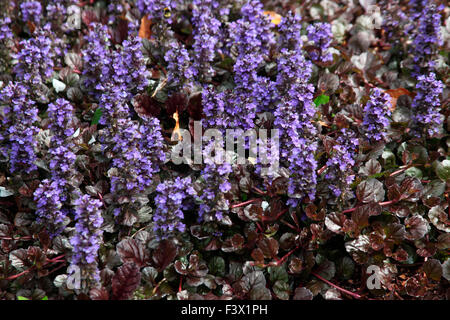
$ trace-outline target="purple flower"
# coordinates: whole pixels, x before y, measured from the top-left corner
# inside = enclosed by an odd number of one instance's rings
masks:
[[[20,4],[21,14],[22,12],[22,17],[25,22],[30,21],[34,22],[35,24],[39,24],[41,15],[42,9],[41,3],[38,1],[25,1]]]
[[[310,122],[315,114],[313,99],[314,87],[308,82],[311,76],[311,63],[307,61],[303,55],[300,33],[300,18],[289,13],[282,21],[279,28],[280,34],[279,44],[280,50],[280,55],[277,61],[278,69],[276,87],[278,91],[277,96],[280,97],[274,112],[274,126],[279,130],[280,140],[280,161],[289,168],[291,175],[289,179],[288,194],[290,198],[288,204],[293,206],[297,205],[299,201],[307,196],[311,199],[315,198],[316,174],[317,163],[315,156],[317,145],[315,138],[318,129]]]
[[[34,200],[36,203],[36,207],[37,223],[45,225],[52,238],[62,232],[67,222],[67,210],[63,209],[63,205],[60,194],[63,192],[61,187],[58,181],[53,181],[46,179],[44,179],[34,193]]]
[[[432,72],[427,75],[422,75],[418,77],[418,81],[416,85],[416,89],[417,93],[412,103],[411,107],[413,111],[413,132],[416,136],[431,137],[439,133],[443,123],[443,115],[440,114],[441,106],[440,95],[443,93],[444,85],[441,81],[436,79],[436,75]]]
[[[328,62],[333,60],[332,54],[327,51],[332,41],[333,36],[331,30],[331,25],[328,23],[324,23],[320,22],[312,25],[308,25],[307,30],[309,40],[314,42],[315,48],[310,54],[311,59],[314,61]]]
[[[410,48],[414,63],[414,69],[415,75],[421,74],[425,74],[431,71],[435,64],[434,60],[438,52],[438,48],[444,44],[440,30],[440,23],[441,17],[435,4],[428,4],[423,9],[417,21],[418,26],[413,35],[413,43]]]
[[[374,142],[382,141],[386,138],[387,134],[386,132],[390,122],[389,118],[391,115],[391,99],[389,95],[382,90],[378,88],[374,88],[370,96],[370,99],[367,103],[364,108],[364,115],[362,127],[365,133],[368,140]]]
[[[98,199],[93,199],[88,195],[82,195],[73,203],[76,207],[75,212],[75,232],[70,241],[70,242],[73,247],[71,260],[71,264],[79,267],[84,281],[86,282],[88,288],[95,286],[100,282],[100,278],[96,260],[97,260],[98,251],[102,242],[103,231],[100,229],[103,223],[103,219],[101,213],[101,208],[102,204]]]
[[[184,217],[183,210],[187,209],[188,207],[186,202],[196,193],[192,186],[191,177],[183,178],[178,177],[173,180],[166,180],[165,182],[158,185],[156,191],[157,193],[154,200],[155,201],[156,209],[153,215],[153,229],[159,239],[164,239],[185,231],[185,226],[182,221]]]
[[[339,197],[342,193],[346,191],[354,179],[353,168],[355,164],[355,157],[356,155],[355,150],[359,143],[355,133],[351,129],[342,128],[335,144],[332,149],[330,158],[326,161],[326,171],[325,178],[330,189],[333,193],[335,197]]]
[[[252,122],[256,111],[263,112],[273,99],[270,81],[267,77],[258,75],[258,71],[263,64],[265,56],[269,55],[270,48],[275,42],[273,33],[271,31],[271,24],[269,18],[263,14],[262,2],[255,0],[251,0],[242,6],[241,11],[242,18],[229,24],[229,34],[230,34],[228,46],[235,49],[236,53],[236,61],[233,67],[234,72],[234,76],[236,99],[229,102],[237,107],[241,108],[240,114],[247,117],[246,122]]]
[[[218,7],[218,2],[214,0],[193,0],[193,12],[194,40],[193,48],[195,53],[194,57],[193,74],[198,78],[196,79],[209,81],[215,72],[211,65],[214,60],[217,51],[220,39],[220,31],[221,23],[215,16],[213,9],[213,7]]]
[[[11,22],[12,22],[10,18],[6,16],[7,17],[4,17],[0,18],[0,42],[6,41],[4,40],[6,39],[12,39],[13,37],[14,36],[10,27]]]
[[[2,129],[0,135],[0,139],[5,145],[2,149],[2,153],[9,154],[10,169],[11,173],[24,171],[25,173],[29,173],[37,168],[34,163],[36,159],[35,148],[37,144],[35,137],[39,130],[34,124],[38,119],[38,111],[34,101],[27,96],[29,89],[20,83],[15,82],[11,82],[0,91],[0,100],[7,106],[3,109],[5,115],[2,119]]]
[[[53,75],[54,60],[56,53],[53,47],[54,43],[52,39],[53,34],[50,29],[50,25],[46,24],[42,29],[35,31],[34,37],[20,42],[21,50],[14,56],[18,61],[13,70],[16,74],[16,79],[25,82],[31,87],[39,85],[46,82]]]

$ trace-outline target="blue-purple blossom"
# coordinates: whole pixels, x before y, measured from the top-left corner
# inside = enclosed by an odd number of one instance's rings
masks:
[[[368,140],[374,142],[382,141],[386,138],[387,134],[387,129],[390,123],[389,118],[391,115],[391,99],[389,95],[382,90],[378,88],[374,88],[370,96],[369,100],[366,104],[364,108],[364,115],[362,127],[365,133]]]
[[[193,79],[194,75],[194,71],[191,66],[192,62],[188,52],[184,45],[175,39],[171,39],[168,43],[164,57],[167,64],[167,70],[168,74],[167,77],[167,81],[177,86],[190,85]]]
[[[42,6],[40,2],[41,1],[25,1],[20,4],[21,14],[22,12],[22,17],[25,22],[29,21],[34,23],[39,24],[42,11]]]
[[[156,209],[153,215],[153,221],[154,225],[153,229],[160,239],[168,238],[168,237],[177,233],[185,231],[185,226],[183,222],[184,216],[183,210],[187,209],[186,201],[196,193],[192,186],[191,177],[183,178],[178,177],[173,180],[168,180],[158,185],[156,189],[155,203]]]
[[[11,20],[9,17],[5,16],[0,18],[0,43],[4,41],[6,40],[4,39],[9,39],[13,38],[13,34],[11,28],[10,29]]]
[[[37,223],[45,225],[51,237],[53,237],[59,234],[64,230],[67,219],[67,210],[63,206],[61,199],[61,195],[63,192],[62,188],[58,181],[54,181],[47,179],[43,180],[34,193],[34,200],[36,203],[36,207]]]
[[[111,151],[115,156],[111,164],[110,174],[111,182],[111,192],[118,194],[135,194],[143,191],[150,186],[153,181],[153,175],[159,171],[159,165],[164,161],[165,157],[162,148],[162,136],[160,130],[159,119],[153,118],[140,125],[136,122],[129,119],[118,119],[116,129],[118,130],[111,140],[112,147]]]
[[[315,198],[316,174],[317,163],[315,156],[317,145],[315,138],[317,130],[311,121],[315,114],[313,99],[314,87],[308,81],[311,75],[311,63],[307,61],[303,55],[300,33],[300,18],[289,13],[280,24],[280,55],[277,61],[278,71],[276,85],[280,99],[274,112],[274,126],[280,131],[280,161],[288,166],[291,174],[288,187],[289,204],[295,206],[299,201],[307,196],[311,199]]]
[[[141,13],[147,15],[149,19],[167,19],[168,23],[172,23],[172,12],[178,9],[183,2],[179,0],[137,0],[137,6]]]
[[[229,209],[229,200],[225,198],[225,193],[231,189],[231,185],[229,182],[229,176],[232,172],[232,168],[229,162],[216,163],[215,158],[225,159],[224,148],[224,144],[221,145],[217,142],[213,141],[209,141],[203,149],[203,157],[205,165],[201,172],[201,176],[203,181],[203,188],[198,197],[200,203],[198,212],[199,216],[198,221],[216,221],[223,222]]]
[[[39,130],[34,124],[38,119],[38,111],[34,101],[28,97],[29,89],[21,83],[11,82],[0,91],[0,100],[5,106],[3,109],[4,116],[2,119],[2,131],[0,135],[0,141],[3,141],[2,152],[9,155],[10,172],[22,172],[29,173],[37,168],[34,163],[36,159],[35,148],[37,144],[35,137]]]
[[[51,37],[52,34],[50,29],[50,25],[46,24],[43,28],[36,31],[31,39],[23,40],[20,43],[21,50],[14,56],[18,61],[17,65],[15,65],[13,70],[16,74],[16,79],[24,82],[31,86],[35,86],[45,82],[52,76],[54,64],[55,52],[52,47],[53,41]]]
[[[194,42],[193,47],[195,55],[194,56],[193,72],[194,76],[202,80],[202,79],[209,80],[215,73],[215,72],[211,65],[215,57],[220,39],[221,24],[219,20],[215,17],[213,9],[218,7],[218,2],[214,0],[193,0],[193,7],[192,17],[194,29]]]
[[[76,208],[75,210],[75,231],[70,241],[70,242],[73,247],[71,260],[71,264],[80,268],[82,279],[88,283],[88,287],[94,286],[100,282],[99,272],[97,266],[97,261],[98,251],[102,242],[102,238],[103,232],[101,228],[103,221],[101,210],[102,204],[99,200],[91,198],[89,195],[83,195],[73,202]]]
[[[342,128],[340,132],[335,144],[332,149],[331,154],[326,164],[326,172],[325,177],[329,188],[333,193],[335,197],[341,196],[342,192],[347,191],[348,187],[354,180],[353,167],[355,164],[356,151],[359,143],[355,133],[351,129]]]
[[[308,25],[307,30],[309,40],[314,42],[315,49],[310,52],[310,56],[313,61],[329,62],[333,60],[332,55],[328,50],[329,47],[332,41],[333,36],[331,30],[331,25],[328,23],[324,23],[321,22],[310,25]]]
[[[255,113],[264,111],[269,104],[273,100],[270,79],[257,74],[264,61],[264,57],[268,55],[271,47],[275,42],[273,33],[271,31],[271,24],[269,18],[263,14],[262,2],[255,0],[251,0],[242,6],[241,11],[242,17],[237,21],[230,23],[229,28],[230,37],[228,46],[235,48],[236,54],[236,61],[233,67],[234,75],[234,81],[236,86],[235,91],[238,97],[238,101],[231,101],[231,103],[241,108],[240,114],[248,118],[248,122],[253,120]]]
[[[441,16],[438,12],[436,5],[430,4],[425,6],[418,19],[418,25],[417,29],[413,35],[414,39],[410,49],[414,63],[414,70],[416,74],[422,74],[430,72],[435,65],[435,59],[438,52],[438,48],[443,45],[443,40],[440,29],[440,24]]]
[[[437,134],[442,126],[444,117],[440,113],[441,108],[440,95],[443,93],[444,85],[440,80],[436,79],[436,75],[432,72],[427,75],[422,75],[418,76],[418,81],[416,85],[416,96],[415,96],[411,106],[413,113],[413,122],[414,128],[413,132],[418,136],[428,137],[432,137]]]
[[[108,27],[97,23],[91,23],[89,32],[85,37],[86,45],[82,52],[84,69],[83,67],[84,82],[84,86],[90,90],[90,93],[98,97],[100,93],[98,91],[103,89],[101,86],[97,91],[93,84],[101,85],[109,81],[113,78],[113,71],[111,67],[113,60],[112,54],[109,48],[111,45],[111,38],[108,32]]]

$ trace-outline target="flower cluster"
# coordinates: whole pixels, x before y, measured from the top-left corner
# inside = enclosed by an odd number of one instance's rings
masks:
[[[98,92],[104,88],[102,87],[96,88],[102,85],[109,80],[113,78],[113,70],[110,68],[113,61],[112,55],[109,49],[111,45],[111,39],[106,26],[96,23],[91,23],[89,32],[85,37],[86,46],[82,51],[83,61],[84,67],[83,71],[84,81],[84,86],[89,89],[91,94],[98,97],[99,93]]]
[[[336,140],[336,144],[332,147],[331,155],[326,164],[327,170],[325,176],[329,184],[328,187],[333,193],[335,197],[339,197],[348,187],[354,180],[353,167],[355,163],[355,150],[359,144],[356,134],[350,129],[344,128],[340,130],[340,135]]]
[[[7,17],[1,17],[0,20],[0,43],[4,41],[13,37],[13,34],[10,27],[11,22],[12,22],[10,18],[6,16]]]
[[[18,61],[17,65],[15,65],[14,70],[17,79],[23,81],[32,87],[43,83],[52,76],[54,64],[55,52],[52,46],[53,42],[51,36],[50,24],[48,24],[36,31],[33,37],[27,40],[23,40],[20,42],[21,50],[15,57]]]
[[[101,209],[102,204],[99,200],[91,198],[89,195],[83,195],[73,202],[76,207],[75,214],[76,225],[75,223],[75,232],[69,241],[73,247],[71,260],[71,264],[78,267],[81,271],[81,278],[88,288],[94,286],[100,282],[100,277],[96,262],[99,248],[102,240],[103,231],[100,229],[103,223],[103,219],[101,213]]]
[[[201,203],[199,206],[199,221],[216,221],[223,222],[229,210],[229,200],[224,196],[231,188],[230,178],[229,176],[232,172],[231,164],[227,162],[218,163],[214,160],[221,158],[223,162],[225,158],[224,149],[224,144],[216,141],[211,141],[203,148],[203,157],[205,165],[201,172],[201,176],[203,181],[203,187],[198,198]]]
[[[184,178],[177,177],[173,181],[169,180],[159,184],[156,189],[156,195],[154,200],[156,205],[156,210],[153,216],[153,221],[154,225],[153,229],[160,239],[168,238],[175,232],[185,232],[185,226],[182,221],[184,218],[183,210],[187,209],[186,200],[195,195],[196,193],[192,186],[192,182],[190,177]]]
[[[214,0],[193,0],[193,26],[195,27],[193,48],[195,53],[193,68],[194,69],[193,74],[198,80],[210,80],[212,76],[214,76],[215,72],[211,65],[215,57],[220,38],[220,33],[221,23],[214,15],[213,7],[218,7],[218,2]]]
[[[2,132],[0,136],[0,140],[7,145],[6,148],[2,148],[4,154],[9,154],[10,172],[22,172],[29,173],[37,168],[34,162],[36,159],[35,148],[37,144],[35,136],[40,130],[34,125],[38,118],[38,111],[34,101],[28,97],[28,88],[19,82],[10,82],[7,86],[2,89],[0,93],[0,101],[6,105],[3,109],[4,116],[2,119]]]
[[[172,23],[172,12],[180,7],[182,1],[178,0],[137,0],[137,6],[142,13],[148,15],[148,19],[163,19],[163,18],[167,19],[168,23]]]
[[[46,226],[50,236],[52,238],[60,234],[64,229],[67,223],[67,219],[68,210],[63,207],[61,196],[63,192],[59,181],[44,179],[34,193],[34,199],[36,203],[36,208],[37,222]]]
[[[307,26],[308,39],[313,42],[316,48],[310,52],[310,56],[313,61],[317,61],[326,62],[332,61],[332,54],[327,51],[332,41],[332,37],[331,26],[329,23],[324,23],[320,22]]]
[[[441,15],[438,13],[436,5],[430,4],[425,6],[418,19],[418,27],[414,34],[413,44],[411,46],[411,53],[415,64],[414,67],[415,74],[425,74],[431,71],[435,64],[434,60],[439,47],[443,45],[443,41],[440,29],[440,25]]]
[[[194,74],[194,70],[192,67],[192,62],[188,52],[184,45],[175,39],[169,42],[166,49],[167,49],[164,58],[167,64],[168,79],[166,80],[176,86],[190,85],[192,81]]]
[[[42,7],[40,2],[38,1],[25,1],[20,4],[20,7],[23,19],[26,23],[27,21],[34,22],[35,24],[39,24],[42,11]]]
[[[50,103],[47,111],[50,122],[49,127],[53,134],[50,143],[50,147],[49,154],[51,158],[49,166],[54,180],[59,181],[61,185],[65,185],[66,182],[71,174],[76,157],[73,151],[74,144],[69,138],[73,135],[74,131],[73,117],[74,111],[73,107],[66,99],[57,99],[55,103]]]
[[[239,96],[238,101],[231,101],[231,103],[241,108],[240,115],[247,118],[247,123],[253,121],[255,113],[265,111],[265,109],[272,100],[270,85],[270,81],[267,77],[259,75],[258,71],[264,61],[264,57],[268,55],[271,47],[275,42],[273,33],[271,31],[271,24],[268,18],[263,14],[263,10],[261,2],[256,0],[251,0],[244,4],[241,9],[242,18],[229,24],[229,32],[230,36],[228,46],[231,46],[231,52],[236,51],[236,60],[233,68],[234,74],[235,90]]]
[[[73,151],[74,145],[69,137],[74,133],[73,116],[74,111],[72,105],[67,101],[63,99],[57,99],[55,103],[50,103],[47,112],[50,123],[49,127],[53,135],[50,141],[50,146],[48,151],[49,161],[49,167],[51,175],[51,179],[46,179],[39,186],[34,193],[34,198],[37,203],[37,208],[36,212],[40,222],[46,225],[51,237],[58,235],[64,230],[64,225],[69,210],[67,206],[69,198],[68,194],[72,189],[68,186],[72,176],[76,174],[74,169],[76,156]]]
[[[302,44],[300,36],[299,16],[288,15],[284,18],[280,28],[280,55],[277,61],[278,71],[276,85],[280,99],[274,112],[274,125],[280,132],[281,151],[280,156],[281,161],[286,163],[291,173],[289,181],[288,193],[291,198],[289,204],[296,205],[299,200],[307,196],[311,199],[315,198],[316,172],[317,162],[314,157],[317,146],[314,137],[317,131],[311,120],[316,113],[312,102],[314,87],[308,81],[311,75],[311,63],[306,60],[302,52]]]
[[[387,133],[386,132],[390,122],[389,118],[391,115],[391,99],[389,95],[382,90],[378,88],[374,88],[370,96],[370,99],[367,103],[364,108],[364,116],[362,126],[368,140],[374,142],[383,141],[386,137]]]
[[[418,81],[416,85],[416,89],[417,93],[412,103],[411,107],[413,111],[413,120],[414,126],[413,131],[417,136],[432,137],[438,133],[443,123],[443,115],[440,114],[440,95],[443,93],[444,85],[440,80],[436,79],[436,75],[432,72],[427,75],[422,75],[418,76]]]
[[[111,151],[115,156],[112,161],[110,170],[111,186],[111,192],[120,195],[123,191],[127,195],[143,191],[151,185],[153,174],[159,170],[159,164],[164,161],[165,156],[162,150],[162,138],[158,119],[153,118],[148,121],[140,125],[136,122],[129,119],[117,119],[117,126],[118,132],[112,136],[110,143],[113,146]]]

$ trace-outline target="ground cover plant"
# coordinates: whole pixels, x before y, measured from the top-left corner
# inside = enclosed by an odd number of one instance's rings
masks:
[[[135,0],[13,0],[0,3],[0,299],[157,300],[207,300],[416,299],[450,299],[450,229],[449,84],[450,8],[440,1],[383,1]],[[279,135],[258,136],[258,143],[279,148],[262,159],[253,157],[251,140],[244,141],[245,160],[237,161],[238,148],[222,153],[225,141],[208,141],[203,134],[210,128],[224,134],[231,129],[244,131],[266,129]],[[204,161],[198,162],[183,151],[181,162],[174,161],[174,150],[200,134],[201,143],[191,150]],[[231,161],[213,162],[207,155],[226,157]]]

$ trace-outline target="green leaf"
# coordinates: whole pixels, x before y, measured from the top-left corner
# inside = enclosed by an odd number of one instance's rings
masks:
[[[46,296],[41,299],[42,300],[49,300],[48,297],[49,296]]]
[[[282,300],[289,300],[289,286],[286,282],[280,281],[276,281],[273,287],[273,290],[277,297]]]
[[[275,267],[269,267],[268,269],[270,281],[273,283],[277,281],[286,282],[288,281],[288,274],[284,268],[285,267],[279,266]]]
[[[450,180],[450,160],[445,160],[441,162],[437,162],[436,169],[435,168],[437,176],[444,181],[446,181]]]
[[[29,300],[31,299],[22,296],[18,296],[18,300]]]
[[[320,106],[319,105],[328,103],[330,99],[329,96],[325,95],[320,95],[314,99],[314,102],[316,106]]]
[[[222,276],[225,274],[225,261],[222,257],[216,256],[217,257],[213,257],[211,261],[209,262],[208,267],[210,271],[210,273],[215,275]]]
[[[99,121],[102,115],[102,110],[101,108],[97,108],[93,116],[91,121],[91,125],[95,125],[98,124]]]

